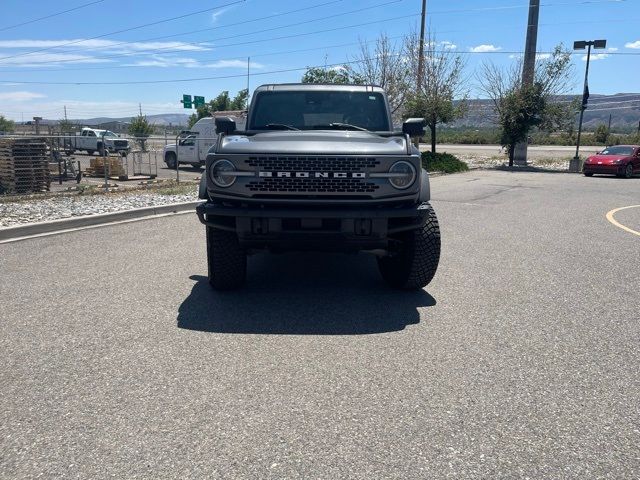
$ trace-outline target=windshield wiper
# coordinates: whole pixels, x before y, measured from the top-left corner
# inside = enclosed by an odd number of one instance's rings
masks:
[[[334,122],[335,123],[314,125],[312,128],[317,130],[326,129],[354,130],[357,131],[371,131],[367,129],[356,125],[346,123]]]
[[[269,129],[280,130],[289,130],[297,131],[301,130],[291,125],[276,123],[265,124],[265,128]]]

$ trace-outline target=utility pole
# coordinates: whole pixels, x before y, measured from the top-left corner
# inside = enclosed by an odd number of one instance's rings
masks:
[[[69,120],[67,118],[67,113],[66,104],[64,107],[64,115],[65,121]]]
[[[538,27],[540,0],[530,0],[528,17],[524,59],[523,63],[522,80],[522,87],[528,87],[533,85],[535,74],[535,67],[537,43]],[[527,164],[527,150],[528,142],[526,141],[516,144],[514,154],[515,163],[523,166]]]
[[[607,132],[607,141],[606,143],[608,144],[611,132],[611,127],[612,115],[610,112],[609,117]]]
[[[419,44],[418,64],[417,79],[417,87],[420,91],[422,82],[424,67],[424,53],[425,33],[426,11],[426,0],[422,0],[421,24]]]
[[[248,57],[247,60],[247,89],[246,106],[247,111],[249,107],[250,83],[250,57]]]
[[[139,115],[142,116],[141,102],[140,104],[139,102]]]

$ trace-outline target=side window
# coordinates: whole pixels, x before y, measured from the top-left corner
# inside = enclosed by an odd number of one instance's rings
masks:
[[[96,136],[95,132],[91,131],[89,131],[88,134],[88,136],[94,137]]]
[[[85,136],[86,137],[88,132],[85,130],[83,132],[82,130],[81,136]]]

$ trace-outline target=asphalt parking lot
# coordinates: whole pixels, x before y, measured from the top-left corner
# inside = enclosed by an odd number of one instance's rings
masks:
[[[369,256],[293,254],[251,257],[247,289],[220,295],[207,287],[203,228],[191,214],[111,226],[0,245],[0,361],[0,478],[567,478],[638,478],[640,471],[640,234],[640,207],[617,211],[609,222],[606,213],[621,207],[640,205],[640,180],[562,174],[477,171],[432,179],[433,203],[441,222],[443,249],[439,273],[425,291],[406,293],[387,290]]]

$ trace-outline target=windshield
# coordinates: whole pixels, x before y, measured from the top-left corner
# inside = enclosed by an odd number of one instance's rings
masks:
[[[613,147],[608,147],[599,154],[604,155],[631,155],[633,152],[633,147],[627,146],[611,146]]]
[[[104,134],[105,137],[117,137],[117,135],[113,132],[109,131],[105,131]]]
[[[366,92],[331,91],[275,91],[273,92],[261,92],[256,98],[252,110],[249,126],[249,130],[264,130],[276,128],[284,128],[305,130],[341,128],[351,126],[373,131],[389,131],[390,129],[384,97],[380,93]]]

